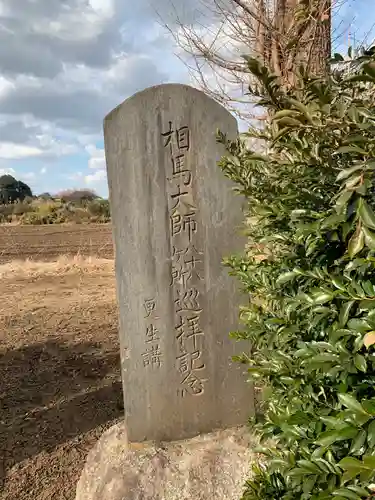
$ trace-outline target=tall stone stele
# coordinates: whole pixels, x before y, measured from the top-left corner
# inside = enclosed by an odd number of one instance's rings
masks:
[[[242,352],[242,347],[229,338],[229,332],[238,328],[238,298],[235,281],[222,264],[222,258],[244,247],[239,232],[242,218],[241,199],[234,195],[231,185],[216,164],[224,152],[216,140],[217,128],[233,139],[237,134],[237,123],[233,116],[221,106],[198,90],[179,84],[166,84],[147,89],[126,100],[106,117],[104,124],[105,147],[116,257],[116,274],[120,321],[121,361],[127,431],[130,442],[179,440],[215,430],[245,424],[252,411],[253,395],[240,365],[230,360],[234,354]]]

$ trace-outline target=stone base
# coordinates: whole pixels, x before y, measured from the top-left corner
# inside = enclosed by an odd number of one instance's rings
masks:
[[[248,477],[250,464],[255,458],[253,450],[256,445],[247,428],[239,428],[223,430],[182,441],[157,445],[154,443],[128,444],[125,423],[120,423],[105,432],[88,456],[86,464],[77,486],[76,500],[238,500],[242,496],[245,481]]]

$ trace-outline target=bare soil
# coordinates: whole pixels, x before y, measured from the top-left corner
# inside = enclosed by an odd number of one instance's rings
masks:
[[[123,411],[119,364],[118,331],[113,260],[65,258],[53,263],[11,263],[0,266],[0,499],[8,500],[74,500],[75,488],[88,452],[104,430],[122,418]]]
[[[74,256],[78,254],[86,256],[93,256],[110,259],[114,256],[112,240],[111,224],[70,224],[63,224],[59,225],[24,226],[20,225],[0,225],[0,263],[12,262],[15,259],[29,259],[50,261],[61,255],[70,255]]]

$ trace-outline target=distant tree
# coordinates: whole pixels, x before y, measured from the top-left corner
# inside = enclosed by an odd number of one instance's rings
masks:
[[[85,202],[92,201],[96,199],[100,198],[93,190],[87,189],[78,189],[76,190],[67,190],[59,192],[56,196],[64,202],[80,203]]]
[[[31,189],[28,185],[23,182],[16,179],[10,175],[4,175],[0,177],[0,204],[6,204],[13,203],[17,201],[23,201],[27,197],[33,197]]]
[[[45,192],[41,194],[38,197],[38,198],[46,200],[51,200],[53,199],[52,195],[48,192]]]

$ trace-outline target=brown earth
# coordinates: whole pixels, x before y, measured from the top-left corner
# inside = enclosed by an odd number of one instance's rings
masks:
[[[104,430],[122,418],[122,395],[119,368],[119,354],[113,261],[104,259],[60,258],[57,262],[43,263],[25,262],[0,265],[0,499],[6,500],[74,500],[75,488],[88,452]],[[46,233],[44,227],[36,230],[38,237]],[[25,242],[20,248],[24,255],[28,250]],[[62,242],[64,230],[59,229],[59,237]]]
[[[0,263],[10,262],[15,259],[51,260],[61,255],[77,255],[77,254],[94,256],[102,258],[113,258],[114,253],[112,241],[111,224],[91,224],[65,225],[59,225],[24,226],[14,225],[0,225]]]

